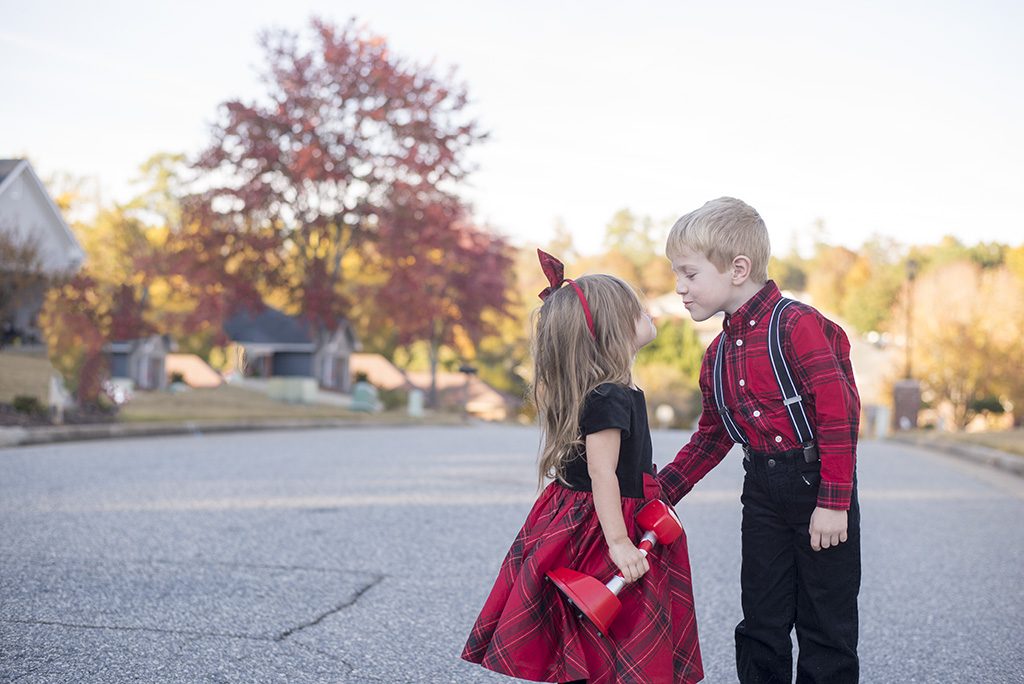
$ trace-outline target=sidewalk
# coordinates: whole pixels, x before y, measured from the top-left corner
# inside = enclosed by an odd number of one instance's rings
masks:
[[[0,427],[0,448],[88,440],[147,437],[192,434],[194,435],[261,430],[297,430],[331,428],[382,427],[417,427],[466,425],[467,421],[461,414],[438,414],[422,419],[414,419],[391,415],[371,415],[355,418],[337,418],[241,419],[218,421],[144,422],[134,422],[33,427]]]
[[[922,447],[947,453],[1008,472],[1024,478],[1024,457],[996,449],[944,438],[937,434],[925,434],[919,433],[894,433],[888,436],[888,440]]]

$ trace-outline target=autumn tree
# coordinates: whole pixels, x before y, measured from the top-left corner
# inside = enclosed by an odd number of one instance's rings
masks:
[[[106,366],[103,348],[108,341],[134,339],[157,332],[154,310],[148,304],[149,289],[155,276],[145,266],[154,249],[146,235],[147,227],[121,206],[116,205],[102,210],[91,222],[76,222],[72,226],[86,254],[86,261],[78,275],[61,281],[48,294],[40,317],[51,360],[81,403],[94,403],[99,397]]]
[[[826,313],[839,314],[846,294],[846,281],[847,275],[858,259],[857,253],[845,247],[830,245],[818,242],[815,253],[807,269],[807,288],[812,304]]]
[[[770,256],[768,271],[769,277],[775,281],[780,289],[792,292],[803,292],[807,286],[807,267],[806,262],[795,250],[785,256]]]
[[[981,400],[1019,392],[1024,383],[1020,337],[1024,332],[1024,287],[1005,267],[983,268],[969,258],[944,263],[923,273],[914,283],[913,329],[914,333],[913,361],[915,372],[940,400],[949,401],[955,428],[963,429],[976,414]]]
[[[101,284],[88,274],[81,272],[48,292],[40,317],[51,361],[55,369],[60,372],[77,401],[84,405],[96,403],[102,391],[102,383],[107,371],[107,361],[103,353],[111,325],[110,297]]]
[[[458,183],[470,171],[465,151],[484,136],[466,112],[467,94],[451,75],[442,76],[397,56],[384,39],[351,21],[340,27],[314,19],[305,38],[289,31],[270,31],[260,37],[266,60],[266,94],[256,102],[229,101],[222,105],[211,144],[196,163],[211,187],[191,198],[187,220],[197,222],[204,253],[216,248],[227,254],[225,266],[269,275],[259,280],[261,292],[283,289],[301,314],[322,329],[330,329],[349,309],[354,290],[344,282],[344,257],[349,250],[367,250],[380,240],[381,208],[397,183],[435,188]],[[182,258],[202,258],[202,254],[182,251]],[[253,250],[248,245],[254,239],[265,244]]]
[[[434,190],[429,186],[411,186],[399,183],[393,187],[388,204],[381,209],[380,240],[376,242],[377,268],[388,275],[371,293],[375,305],[386,311],[400,343],[427,342],[432,381],[428,398],[430,405],[437,403],[436,375],[441,346],[461,348],[466,356],[472,355],[483,336],[495,333],[497,320],[508,315],[513,274],[511,250],[504,240],[473,225],[466,209],[457,198]]]

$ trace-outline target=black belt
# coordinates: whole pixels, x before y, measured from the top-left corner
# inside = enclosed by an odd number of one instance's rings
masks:
[[[743,444],[744,459],[750,461],[752,454],[756,454],[763,453],[768,456],[777,457],[791,454],[794,456],[802,452],[804,462],[809,463],[814,463],[820,461],[820,454],[816,442],[811,441],[798,448],[775,454],[767,452],[757,452],[751,449],[749,444]]]

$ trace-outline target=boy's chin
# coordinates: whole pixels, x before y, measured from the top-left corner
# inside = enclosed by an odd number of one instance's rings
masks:
[[[696,312],[690,309],[689,313],[691,317],[694,322],[702,322],[707,320],[712,317],[715,313],[700,312]]]

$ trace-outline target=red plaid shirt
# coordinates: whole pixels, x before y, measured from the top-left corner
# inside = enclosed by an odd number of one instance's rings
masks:
[[[782,316],[781,331],[784,355],[793,373],[818,445],[821,462],[821,481],[817,502],[821,508],[848,510],[852,493],[860,408],[860,402],[849,357],[850,345],[844,330],[811,307],[798,302],[789,306]],[[769,315],[781,295],[775,283],[770,281],[732,315],[726,315],[723,326],[727,339],[722,365],[724,403],[756,452],[780,452],[800,447],[769,361],[767,334]],[[671,463],[657,473],[666,496],[675,503],[727,455],[733,444],[718,414],[712,389],[714,363],[720,338],[719,334],[706,351],[699,376],[704,408],[696,432]]]

